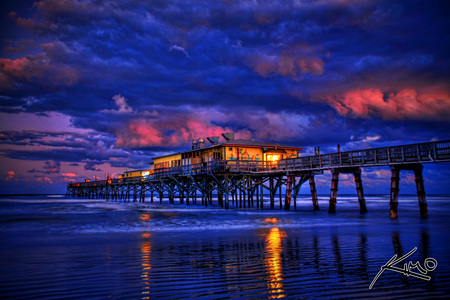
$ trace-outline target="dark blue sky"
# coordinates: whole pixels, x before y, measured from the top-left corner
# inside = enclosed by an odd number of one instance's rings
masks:
[[[339,0],[305,1],[104,1],[44,0],[40,1],[7,1],[1,4],[0,113],[0,192],[63,192],[67,181],[98,177],[146,166],[153,156],[188,148],[192,139],[234,130],[238,137],[301,146],[309,154],[315,146],[321,146],[322,153],[335,151],[338,142],[343,150],[450,139],[450,21],[448,1],[361,1]],[[450,172],[445,165],[425,167],[427,192],[449,193]],[[389,175],[386,169],[365,170],[367,191],[388,193]],[[405,191],[414,192],[412,178],[405,172]],[[329,183],[326,174],[319,188],[328,193]]]

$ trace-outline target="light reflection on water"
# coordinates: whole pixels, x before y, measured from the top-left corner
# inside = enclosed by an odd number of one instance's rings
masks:
[[[281,257],[281,253],[283,250],[282,242],[282,238],[286,237],[286,233],[277,227],[272,227],[266,237],[266,251],[265,266],[269,274],[268,279],[268,285],[269,293],[274,294],[269,297],[270,299],[281,298],[285,297],[283,286],[283,274]]]
[[[142,234],[142,239],[143,239],[141,248],[142,256],[142,273],[141,278],[142,276],[143,285],[142,290],[143,288],[142,295],[143,295],[142,299],[150,299],[149,295],[150,293],[149,271],[151,268],[150,258],[151,250],[151,245],[149,239],[151,237],[151,233],[146,232]]]

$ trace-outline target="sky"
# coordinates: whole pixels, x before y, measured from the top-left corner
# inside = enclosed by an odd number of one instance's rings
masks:
[[[1,2],[0,75],[0,193],[64,193],[68,182],[118,175],[127,170],[146,168],[153,157],[190,148],[193,139],[234,131],[237,137],[302,147],[302,155],[313,154],[315,146],[320,146],[321,153],[335,152],[339,143],[342,151],[450,139],[450,21],[448,1],[299,0],[295,1],[213,1],[159,0],[145,1],[18,0]],[[430,165],[424,167],[426,193],[450,194],[450,164]],[[390,168],[365,168],[362,175],[365,192],[389,194]],[[400,193],[416,193],[412,172],[401,172]],[[317,176],[318,192],[329,193],[331,174]],[[355,192],[351,175],[341,175],[340,192]]]

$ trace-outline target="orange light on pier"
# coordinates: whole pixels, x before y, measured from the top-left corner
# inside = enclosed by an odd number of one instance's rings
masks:
[[[267,156],[267,160],[270,161],[275,162],[279,160],[280,160],[281,156],[277,154],[268,154]]]

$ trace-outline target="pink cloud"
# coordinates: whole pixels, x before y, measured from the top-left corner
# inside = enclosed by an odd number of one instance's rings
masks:
[[[387,120],[416,119],[447,119],[450,115],[450,91],[448,87],[444,86],[435,86],[426,88],[404,88],[394,92],[387,92],[378,88],[374,88],[356,89],[345,92],[342,96],[334,97],[331,96],[327,97],[327,102],[336,109],[339,114],[346,116],[350,116],[366,118],[379,117]]]
[[[58,84],[72,85],[78,80],[79,76],[78,72],[70,67],[53,63],[51,58],[44,54],[37,54],[37,55],[14,59],[0,58],[0,87],[10,89],[14,89],[16,80],[34,82],[47,82],[47,84],[60,85]]]
[[[53,182],[50,177],[35,177],[34,180],[36,183],[46,183],[53,184]]]
[[[7,176],[5,180],[7,181],[14,180],[16,176],[16,173],[13,171],[7,171],[6,174],[7,172]]]
[[[173,116],[157,119],[139,119],[130,121],[126,127],[120,128],[116,131],[117,140],[115,144],[119,147],[130,146],[134,147],[153,146],[178,146],[189,143],[194,139],[210,136],[220,136],[221,133],[230,131],[232,129],[211,124],[211,120],[198,118],[199,116],[184,117],[178,114],[179,119]],[[246,138],[250,137],[249,131],[238,131],[236,137]],[[165,133],[169,131],[173,132],[170,135]]]
[[[63,173],[62,176],[67,177],[76,177],[77,175],[78,174],[70,173]]]
[[[141,112],[124,124],[117,125],[113,131],[117,139],[115,143],[115,147],[140,147],[157,146],[172,147],[190,144],[193,139],[204,138],[210,136],[220,136],[225,132],[235,131],[236,139],[253,139],[269,141],[276,141],[296,138],[304,132],[310,122],[308,116],[285,112],[273,113],[261,110],[249,112],[242,111],[238,113],[216,109],[194,109],[187,107],[182,110],[158,111],[153,118],[145,118],[145,112]],[[230,127],[219,124],[240,124],[241,129],[237,131]]]

